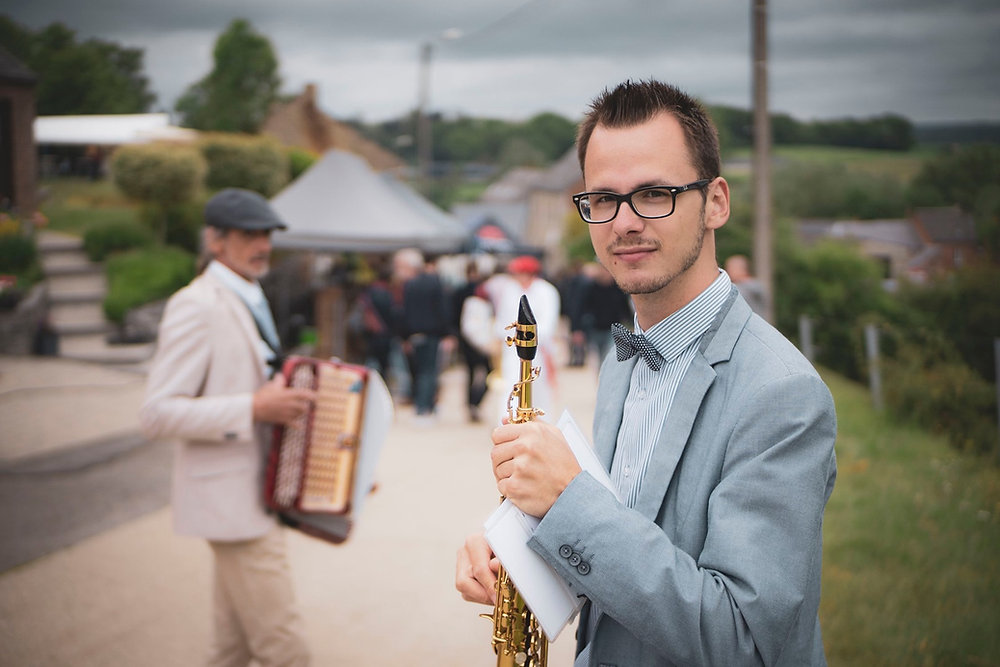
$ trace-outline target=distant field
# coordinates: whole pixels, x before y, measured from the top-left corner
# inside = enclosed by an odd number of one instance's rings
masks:
[[[938,149],[927,147],[921,147],[907,152],[833,147],[829,146],[780,146],[773,149],[773,158],[776,166],[790,163],[811,164],[826,164],[837,163],[845,165],[848,169],[870,174],[888,174],[905,182],[910,180],[921,168],[925,160],[934,156]],[[749,174],[753,154],[748,148],[730,152],[726,160],[726,177],[741,177]]]

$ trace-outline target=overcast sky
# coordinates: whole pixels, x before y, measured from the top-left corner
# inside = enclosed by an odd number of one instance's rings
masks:
[[[658,78],[675,83],[709,103],[751,107],[751,0],[694,0],[684,3],[661,0],[213,0],[1,0],[0,11],[33,30],[59,20],[85,38],[94,37],[145,50],[145,70],[158,97],[155,110],[171,110],[182,92],[211,71],[213,42],[234,18],[245,18],[272,43],[280,63],[284,93],[298,93],[308,82],[317,84],[321,109],[336,117],[378,121],[402,115],[417,106],[420,44],[434,43],[429,107],[440,112],[519,120],[549,110],[577,120],[595,94],[626,79]],[[1000,120],[1000,1],[986,0],[772,0],[768,3],[770,109],[805,120],[899,114],[917,122]],[[443,39],[455,29],[462,31],[459,39]]]

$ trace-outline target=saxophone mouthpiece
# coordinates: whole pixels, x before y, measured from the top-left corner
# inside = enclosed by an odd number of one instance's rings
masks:
[[[523,360],[534,360],[537,350],[537,328],[536,321],[526,295],[521,295],[517,320],[515,325],[516,333],[514,341],[519,358]]]

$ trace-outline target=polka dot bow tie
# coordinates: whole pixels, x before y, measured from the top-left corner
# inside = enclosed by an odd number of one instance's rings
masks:
[[[631,358],[638,353],[653,371],[659,371],[663,359],[646,337],[640,334],[633,333],[619,323],[613,323],[612,328],[612,334],[615,342],[618,361],[623,361]]]

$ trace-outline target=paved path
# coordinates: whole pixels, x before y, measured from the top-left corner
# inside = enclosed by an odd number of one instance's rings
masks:
[[[477,617],[485,609],[463,602],[453,587],[454,554],[467,533],[477,529],[496,506],[497,495],[488,463],[488,425],[465,423],[461,373],[455,369],[444,375],[441,419],[433,427],[415,427],[409,408],[399,408],[378,468],[379,489],[369,500],[349,542],[336,547],[295,532],[288,533],[293,575],[316,665],[429,665],[467,667],[496,665],[489,644],[490,622]],[[168,507],[126,521],[109,530],[0,574],[0,665],[97,667],[142,665],[151,667],[200,664],[210,633],[210,554],[203,541],[173,535]],[[18,358],[0,358],[0,465],[16,465],[40,450],[89,453],[132,432],[141,388],[134,372],[46,359],[33,378]],[[596,373],[593,368],[559,369],[561,400],[589,433]],[[549,652],[552,667],[571,665],[574,628],[567,628]],[[485,400],[501,400],[496,389]]]

